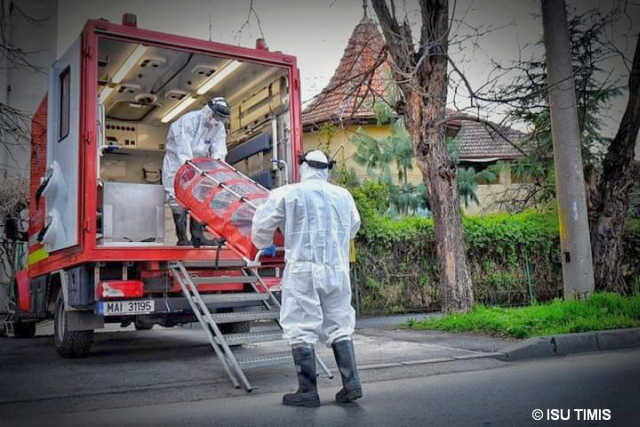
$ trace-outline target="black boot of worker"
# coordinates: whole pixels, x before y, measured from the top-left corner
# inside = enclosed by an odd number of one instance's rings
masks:
[[[195,248],[199,248],[199,247],[204,245],[204,237],[203,226],[194,219],[190,217],[190,224],[191,240],[192,244]]]
[[[186,246],[190,245],[187,236],[187,212],[177,213],[174,212],[173,215],[175,225],[176,233],[178,239],[177,246]]]
[[[339,403],[346,403],[351,402],[363,396],[360,380],[357,371],[353,342],[349,339],[340,341],[332,345],[335,358],[342,378],[343,388],[336,395],[336,401]]]
[[[217,246],[219,241],[207,239],[204,233],[204,226],[192,218],[191,217],[190,224],[190,228],[192,239],[192,243],[195,248],[199,248],[201,246]]]
[[[283,404],[293,406],[317,407],[321,406],[317,389],[315,352],[313,346],[306,346],[296,345],[292,347],[293,358],[296,368],[299,387],[296,393],[287,394],[283,396]]]

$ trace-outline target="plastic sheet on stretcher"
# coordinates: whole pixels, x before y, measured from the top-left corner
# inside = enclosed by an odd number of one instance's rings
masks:
[[[252,220],[257,206],[265,202],[269,195],[269,191],[235,170],[225,162],[209,158],[197,158],[183,165],[178,171],[175,178],[175,192],[177,200],[197,219],[205,224],[209,230],[227,240],[227,245],[235,249],[248,258],[253,259],[258,251],[251,241]],[[278,230],[274,237],[275,245],[282,247],[284,241],[283,237]]]

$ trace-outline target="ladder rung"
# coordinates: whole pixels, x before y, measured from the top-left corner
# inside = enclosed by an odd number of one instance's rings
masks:
[[[237,302],[260,301],[264,301],[269,299],[269,295],[265,293],[251,292],[253,293],[233,293],[211,294],[207,294],[201,293],[201,297],[205,303],[218,303]]]
[[[291,352],[283,352],[279,353],[274,353],[259,355],[251,356],[247,356],[242,358],[238,358],[237,360],[241,367],[247,369],[268,366],[273,366],[282,364],[293,363],[293,358]]]
[[[198,260],[182,261],[183,264],[187,269],[192,268],[211,268],[213,269],[217,267],[246,267],[246,262],[241,259],[220,259],[216,265],[215,260]]]
[[[278,341],[283,339],[283,334],[281,330],[275,330],[271,331],[263,331],[259,332],[247,333],[230,334],[224,335],[224,339],[228,345],[236,345],[252,343],[258,343],[265,342]],[[221,345],[221,340],[217,337],[215,337],[216,342]]]
[[[257,320],[279,319],[279,310],[263,310],[265,311],[243,312],[238,312],[222,313],[212,314],[213,320],[217,323],[230,323],[248,321]]]
[[[191,281],[197,286],[199,285],[220,284],[243,283],[253,283],[257,282],[257,278],[249,276],[219,276],[217,277],[191,277]]]

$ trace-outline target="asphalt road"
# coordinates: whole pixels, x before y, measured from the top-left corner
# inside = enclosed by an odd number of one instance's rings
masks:
[[[292,408],[281,405],[281,391],[181,402],[151,405],[142,405],[131,402],[126,407],[14,419],[6,419],[0,424],[10,426],[119,426],[243,426],[394,426],[516,426],[569,425],[592,426],[640,426],[640,349],[622,351],[589,353],[567,357],[557,357],[524,362],[494,364],[482,359],[476,360],[463,371],[445,370],[439,374],[429,371],[427,366],[381,369],[379,377],[367,379],[364,385],[365,397],[354,404],[338,405],[332,402],[336,387],[321,387],[322,408]],[[601,420],[578,421],[576,409],[609,409],[611,420]],[[570,414],[571,420],[546,420],[547,410],[562,409],[564,415]],[[537,421],[531,417],[535,409],[543,410],[543,420]]]
[[[43,416],[50,414],[211,399],[245,395],[244,390],[235,390],[209,345],[203,330],[195,328],[156,329],[140,332],[118,329],[96,334],[95,342],[90,356],[80,359],[61,359],[53,348],[52,337],[45,334],[34,339],[12,339],[0,338],[0,421],[37,413]],[[496,359],[467,360],[485,355],[509,343],[495,338],[452,336],[448,334],[393,329],[395,318],[388,318],[389,329],[373,328],[359,329],[354,337],[357,357],[363,380],[374,382],[391,378],[409,378],[417,375],[431,375],[462,370],[485,369],[504,364]],[[293,365],[287,364],[247,371],[247,375],[252,384],[260,388],[253,394],[287,392],[296,385]],[[278,352],[289,349],[283,341],[244,346],[234,351],[236,355]],[[332,350],[318,345],[317,351],[335,372]],[[320,379],[321,387],[336,388],[340,380]],[[405,368],[391,370],[379,368],[400,362],[406,363]],[[374,319],[378,327],[386,319]],[[453,361],[452,357],[462,357],[463,361]],[[419,363],[426,360],[440,363]]]

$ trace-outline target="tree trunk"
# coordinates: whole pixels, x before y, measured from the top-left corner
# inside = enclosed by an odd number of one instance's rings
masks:
[[[632,184],[632,173],[634,157],[634,147],[637,139],[640,126],[640,36],[636,45],[629,81],[629,99],[624,115],[617,133],[610,146],[603,163],[603,170],[598,187],[598,192],[595,205],[596,211],[596,218],[591,225],[591,233],[592,249],[595,272],[595,281],[596,289],[621,292],[627,290],[622,279],[621,266],[623,255],[623,242],[626,218],[629,206],[629,194]]]
[[[464,244],[456,166],[448,153],[445,137],[445,110],[447,94],[448,0],[420,0],[422,22],[420,47],[415,51],[410,26],[406,21],[401,25],[389,12],[385,0],[372,0],[373,5],[380,22],[394,66],[394,75],[406,104],[405,117],[407,128],[412,138],[414,153],[429,195],[430,205],[434,219],[438,254],[440,261],[440,278],[443,312],[468,312],[473,304],[473,293]]]

